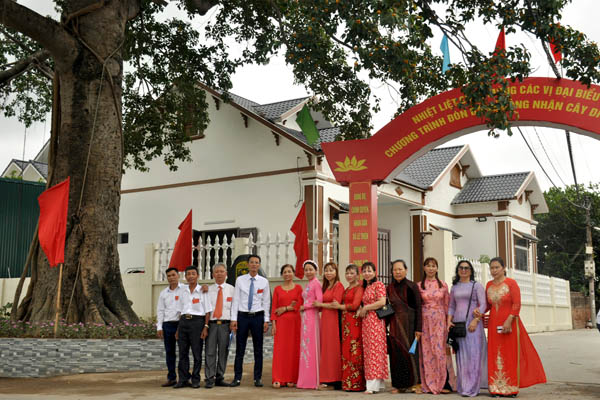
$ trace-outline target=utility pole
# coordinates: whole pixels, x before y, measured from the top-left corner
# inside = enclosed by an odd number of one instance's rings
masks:
[[[586,213],[586,259],[584,263],[585,276],[589,279],[589,293],[592,328],[596,325],[595,296],[595,266],[593,250],[592,235],[591,212],[591,199],[587,198],[584,204],[584,208]]]

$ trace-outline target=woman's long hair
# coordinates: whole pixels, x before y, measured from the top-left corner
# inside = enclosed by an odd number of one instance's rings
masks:
[[[428,257],[424,260],[423,267],[424,267],[430,262],[434,262],[439,271],[439,265],[437,261],[434,257]],[[425,289],[425,284],[426,276],[427,278],[424,268],[423,270],[423,278],[421,282],[421,287],[424,291]],[[438,277],[438,271],[436,271],[435,277],[438,283],[439,288],[443,288],[443,284],[442,283]]]
[[[372,268],[375,273],[376,271],[375,263],[368,261],[364,263],[363,264],[361,268],[361,272],[365,272],[363,271],[368,267]],[[368,288],[366,287],[377,281],[377,277],[375,274],[375,277],[369,281],[368,282],[365,278],[363,281],[363,288]]]
[[[323,278],[322,291],[325,292],[329,287],[333,288],[336,283],[339,282],[339,272],[337,264],[333,262],[329,262],[327,263],[326,263],[323,269]],[[325,276],[325,271],[328,267],[332,267],[335,271],[335,277],[332,284],[331,285]]]
[[[470,281],[475,282],[475,273],[474,268],[469,260],[461,260],[457,263],[455,271],[455,275],[453,278],[452,283],[453,285],[457,284],[460,280],[459,271],[458,273],[460,264],[465,263],[469,266],[471,273],[470,277]]]

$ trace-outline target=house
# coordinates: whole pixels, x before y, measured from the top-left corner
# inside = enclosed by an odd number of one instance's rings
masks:
[[[0,177],[12,179],[21,179],[33,182],[46,183],[48,175],[48,164],[49,140],[43,147],[33,160],[26,161],[24,160],[12,159],[2,173]]]
[[[144,266],[144,249],[147,244],[167,240],[173,244],[178,234],[177,227],[191,208],[193,212],[194,241],[212,240],[262,234],[287,234],[302,201],[306,201],[309,236],[321,240],[326,233],[334,235],[348,208],[348,189],[336,182],[318,143],[313,146],[308,145],[295,120],[296,115],[311,98],[301,98],[262,105],[233,94],[231,103],[224,102],[222,94],[204,86],[209,98],[210,123],[204,134],[191,137],[190,147],[193,161],[180,164],[174,173],[159,158],[148,163],[149,173],[127,170],[122,181],[119,250],[122,270]],[[427,235],[437,231],[452,232],[452,253],[477,260],[482,256],[502,255],[510,267],[531,272],[536,272],[536,223],[534,214],[547,212],[547,206],[534,173],[530,172],[483,176],[477,164],[475,156],[468,145],[434,149],[414,161],[394,178],[378,187],[379,253],[380,276],[388,276],[389,260],[403,257],[412,267],[411,275],[419,280]],[[340,132],[319,113],[312,111],[322,141],[333,141]],[[312,257],[322,264],[330,252],[320,247]],[[202,256],[195,254],[202,266]]]

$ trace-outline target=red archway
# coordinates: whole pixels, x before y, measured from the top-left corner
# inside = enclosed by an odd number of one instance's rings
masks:
[[[411,108],[393,120],[368,139],[326,143],[321,144],[328,162],[337,181],[350,187],[350,261],[360,265],[366,260],[377,261],[377,202],[375,185],[394,176],[411,162],[435,147],[454,138],[486,128],[485,123],[470,110],[460,110],[457,106],[463,96],[460,89],[454,89],[428,99],[422,103]],[[600,86],[592,85],[588,88],[579,82],[566,79],[536,78],[527,78],[523,82],[510,84],[510,92],[519,117],[512,125],[532,125],[566,129],[596,138],[600,135]]]

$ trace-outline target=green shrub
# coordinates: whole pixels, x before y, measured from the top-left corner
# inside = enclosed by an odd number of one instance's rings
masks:
[[[73,324],[67,324],[64,319],[59,322],[59,327],[57,335],[58,338],[80,339],[143,339],[156,338],[156,330],[155,321],[150,320],[132,324],[126,321],[118,324],[103,324],[93,323],[85,324],[81,323]],[[2,318],[0,321],[0,337],[29,338],[54,338],[54,321],[32,323],[23,321],[11,322],[9,318]]]

